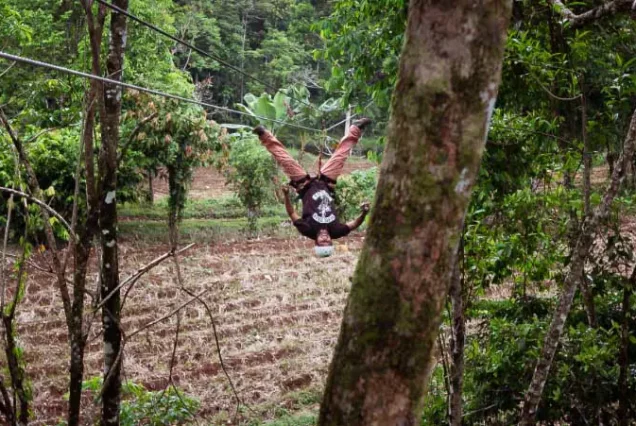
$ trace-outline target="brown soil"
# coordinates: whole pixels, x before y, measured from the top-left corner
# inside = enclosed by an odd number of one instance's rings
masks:
[[[225,366],[241,398],[266,418],[273,415],[275,408],[290,405],[293,392],[310,389],[318,393],[324,382],[330,358],[336,341],[345,301],[362,239],[362,234],[355,234],[338,244],[336,254],[328,261],[315,258],[311,251],[311,243],[300,238],[233,241],[217,245],[198,245],[182,256],[181,265],[186,286],[193,292],[209,289],[204,298],[211,308],[217,328]],[[65,415],[66,405],[63,395],[67,390],[69,351],[60,300],[51,275],[31,269],[26,297],[19,310],[19,337],[24,347],[29,376],[34,386],[34,425],[54,424]],[[202,304],[192,304],[182,311],[180,335],[173,378],[176,384],[201,401],[200,419],[207,424],[216,424],[220,417],[232,419],[236,409],[235,400],[221,366],[209,317]],[[175,334],[176,316],[132,337],[125,349],[124,376],[153,390],[163,389],[168,382],[169,361]],[[189,298],[175,283],[174,263],[167,261],[152,270],[137,283],[130,293],[123,310],[122,327],[127,334],[164,315]],[[122,244],[122,278],[167,251],[167,246],[141,246]],[[94,319],[86,357],[86,378],[99,375],[102,367],[101,327],[98,314]],[[100,412],[88,394],[83,408],[86,416]],[[89,281],[94,288],[96,263],[92,262],[93,272]],[[45,255],[39,255],[33,261],[45,266]]]

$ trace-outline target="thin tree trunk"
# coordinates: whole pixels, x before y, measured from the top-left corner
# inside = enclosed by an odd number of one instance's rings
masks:
[[[14,424],[27,426],[29,420],[30,400],[26,387],[26,375],[24,369],[16,355],[19,352],[15,334],[16,333],[14,319],[3,315],[2,318],[5,331],[5,338],[6,342],[5,351],[7,366],[11,380],[11,385],[14,391],[14,405],[17,405],[17,410],[14,410]]]
[[[121,331],[119,327],[120,311],[119,275],[117,229],[117,204],[116,200],[119,132],[119,124],[121,112],[122,89],[116,85],[104,84],[103,111],[101,115],[102,147],[99,164],[100,174],[100,199],[99,224],[101,241],[102,261],[100,272],[102,298],[114,292],[103,306],[102,313],[104,352],[104,387],[102,391],[102,413],[101,424],[107,426],[119,425],[119,412],[121,397],[121,364],[117,359],[121,344]],[[106,63],[108,75],[111,79],[122,80],[124,52],[126,45],[126,16],[119,14],[111,13],[109,51]],[[112,0],[114,5],[125,11],[128,9],[128,0]]]
[[[450,400],[450,426],[460,426],[462,422],[463,410],[462,396],[463,388],[464,359],[465,337],[465,322],[463,292],[463,279],[462,274],[464,253],[463,252],[463,239],[461,240],[458,255],[458,260],[453,271],[449,293],[452,309],[452,336],[450,345],[451,349],[451,360],[450,387],[451,391]]]
[[[71,357],[70,358],[69,398],[68,415],[68,426],[74,426],[79,425],[81,421],[81,406],[82,386],[84,370],[84,360],[86,341],[83,323],[86,277],[88,269],[88,262],[92,248],[92,243],[93,233],[86,229],[81,232],[80,240],[75,244],[74,253],[73,294],[72,319],[72,326],[69,332]]]
[[[100,96],[103,91],[103,86],[100,82],[91,80],[90,87],[86,103],[85,121],[81,143],[84,149],[84,159],[86,182],[86,194],[88,209],[85,222],[76,231],[79,239],[73,245],[73,260],[74,264],[73,281],[73,296],[69,329],[70,349],[71,355],[70,359],[69,400],[67,419],[69,426],[78,426],[81,422],[81,408],[82,386],[84,374],[84,361],[86,341],[86,334],[83,322],[86,280],[88,269],[88,263],[93,246],[93,239],[97,233],[99,225],[99,202],[97,194],[94,157],[94,137],[96,112],[102,105]],[[86,15],[91,52],[91,70],[94,75],[101,75],[101,67],[100,60],[103,29],[106,12],[105,6],[99,5],[97,17],[93,13],[89,1],[81,0]],[[72,226],[77,228],[77,223],[73,221]]]
[[[584,206],[584,211],[585,217],[589,216],[591,209],[590,205],[591,189],[591,177],[592,161],[589,144],[589,141],[587,133],[587,113],[586,96],[584,90],[583,83],[581,83],[581,112],[583,148],[583,184]]]
[[[596,233],[600,225],[609,215],[612,203],[625,177],[626,164],[633,162],[634,149],[636,142],[636,110],[632,117],[623,152],[617,163],[609,186],[604,195],[602,202],[589,217],[585,219],[581,227],[579,237],[572,253],[570,269],[565,278],[562,291],[548,331],[545,337],[542,353],[537,363],[532,380],[527,391],[521,414],[521,425],[535,425],[536,414],[549,373],[575,294],[583,273],[583,269]]]
[[[630,402],[630,396],[628,383],[629,365],[629,342],[630,332],[629,328],[630,312],[630,300],[633,290],[633,286],[636,281],[636,267],[632,273],[628,282],[626,282],[623,292],[622,309],[621,340],[619,358],[619,369],[618,390],[620,388],[618,414],[619,426],[628,426],[630,420],[628,414]]]
[[[16,276],[16,287],[14,291],[12,301],[9,306],[2,306],[3,310],[0,313],[4,327],[5,347],[5,356],[13,393],[13,406],[10,411],[12,419],[15,425],[26,426],[28,423],[30,415],[30,405],[31,397],[28,388],[26,373],[23,364],[17,339],[17,332],[15,324],[15,316],[17,308],[24,290],[26,278],[25,268],[26,262],[26,251],[23,251]],[[26,237],[26,229],[23,236]]]
[[[500,76],[504,44],[512,2],[505,0],[486,0],[476,3],[469,0],[414,0],[410,4],[406,40],[402,53],[399,76],[392,105],[392,114],[376,198],[375,209],[353,281],[319,416],[319,425],[373,426],[378,425],[418,425],[422,400],[431,372],[435,341],[440,325],[440,313],[448,291],[463,221],[485,143],[489,117],[494,107]]]
[[[149,168],[148,173],[148,192],[149,190],[147,202],[148,201],[150,205],[154,205],[154,197],[153,176],[153,172]]]
[[[590,288],[587,276],[585,272],[585,268],[583,268],[583,272],[581,278],[581,292],[583,297],[583,301],[589,326],[593,328],[597,328],[597,323],[595,306],[594,297],[591,288]]]

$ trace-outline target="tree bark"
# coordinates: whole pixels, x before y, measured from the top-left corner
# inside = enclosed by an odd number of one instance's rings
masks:
[[[121,379],[120,375],[121,365],[117,358],[121,344],[121,331],[119,326],[120,310],[119,278],[117,228],[117,208],[116,197],[118,160],[117,151],[119,140],[122,88],[112,84],[104,84],[103,111],[100,116],[101,124],[102,146],[99,162],[100,182],[100,199],[99,224],[102,254],[100,275],[102,298],[114,293],[103,306],[102,313],[104,352],[104,387],[102,391],[102,425],[114,426],[119,424],[119,412],[121,397]],[[108,75],[115,80],[122,81],[124,53],[127,33],[126,16],[116,13],[111,13],[109,50],[106,63]],[[125,11],[128,9],[128,0],[112,0],[114,5]]]
[[[73,245],[73,260],[74,264],[73,281],[73,297],[71,311],[71,319],[69,327],[70,354],[69,402],[67,416],[68,426],[78,426],[81,422],[81,402],[86,340],[83,317],[88,263],[93,247],[93,239],[98,232],[99,204],[97,193],[94,157],[94,136],[96,112],[102,105],[100,98],[103,89],[102,82],[91,80],[86,103],[85,119],[81,143],[84,149],[84,159],[86,183],[86,193],[88,208],[85,223],[79,225],[77,232],[78,239]],[[101,75],[101,66],[100,62],[103,31],[106,10],[104,6],[100,4],[97,16],[94,15],[89,1],[81,0],[86,15],[91,52],[91,67],[93,75]]]
[[[15,338],[16,333],[14,319],[4,315],[2,317],[5,333],[5,338],[6,342],[5,351],[5,355],[7,362],[7,366],[11,380],[11,384],[14,390],[14,399],[13,403],[17,406],[17,410],[13,411],[14,418],[13,420],[16,425],[25,426],[28,424],[30,407],[29,406],[30,399],[26,387],[26,374],[23,367],[20,363],[16,354],[18,350],[18,345]]]
[[[621,391],[619,397],[618,417],[619,421],[619,426],[628,426],[630,420],[629,415],[630,395],[628,383],[629,367],[629,340],[630,332],[629,328],[630,316],[630,300],[633,290],[633,286],[636,282],[636,267],[630,277],[623,290],[621,335],[619,359],[619,372],[618,387]]]
[[[392,114],[376,198],[375,209],[353,281],[319,416],[319,425],[418,425],[422,398],[431,372],[435,340],[440,322],[440,312],[448,291],[463,221],[485,143],[489,117],[493,110],[500,78],[503,50],[512,2],[505,0],[468,1],[411,0],[405,45],[402,52],[399,77],[392,103]]]
[[[587,131],[587,108],[586,97],[583,85],[581,82],[581,131],[583,143],[583,185],[584,207],[584,214],[587,218],[591,211],[590,201],[591,195],[591,176],[592,162]]]
[[[450,398],[450,426],[461,426],[463,413],[463,404],[462,400],[464,365],[465,331],[465,322],[463,292],[463,279],[462,275],[464,253],[463,252],[463,241],[461,241],[458,253],[458,260],[453,271],[449,293],[452,309],[452,336],[450,345],[451,353],[451,360],[450,387],[451,391]]]
[[[542,353],[537,363],[532,380],[527,391],[521,414],[521,425],[535,425],[536,414],[555,354],[578,286],[582,277],[584,265],[588,257],[592,243],[601,223],[609,216],[612,203],[625,177],[626,164],[632,162],[636,143],[636,111],[634,111],[624,146],[624,150],[615,167],[611,182],[604,195],[602,202],[589,217],[585,218],[581,227],[579,237],[573,250],[570,265],[570,269],[565,277],[562,291],[548,331],[545,337]]]
[[[154,196],[153,175],[153,171],[149,169],[148,170],[148,198],[147,200],[151,206],[152,205],[154,204]]]

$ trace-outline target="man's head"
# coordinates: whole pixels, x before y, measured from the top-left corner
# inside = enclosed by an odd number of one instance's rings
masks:
[[[324,229],[320,229],[316,238],[315,252],[317,256],[322,257],[328,257],[332,255],[334,251],[334,249],[331,237],[326,229],[322,228]]]

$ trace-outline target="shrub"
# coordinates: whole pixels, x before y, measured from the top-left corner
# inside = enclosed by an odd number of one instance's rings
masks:
[[[360,204],[365,201],[373,202],[378,180],[378,172],[377,167],[365,170],[358,170],[339,178],[336,189],[336,208],[339,216],[343,221],[352,219],[356,217],[360,214]]]
[[[120,425],[125,426],[147,425],[156,426],[184,424],[188,421],[193,419],[201,403],[195,398],[186,394],[174,387],[159,391],[149,391],[142,385],[126,380],[122,385],[122,399],[120,411]],[[88,391],[93,395],[96,403],[100,401],[99,395],[103,382],[103,377],[96,376],[83,382],[83,390]],[[63,420],[60,425],[66,424]],[[64,396],[68,398],[68,393]]]
[[[25,144],[26,153],[41,188],[45,194],[45,200],[50,206],[61,214],[70,222],[73,202],[80,136],[78,128],[66,128],[45,133],[33,141]],[[137,199],[138,193],[138,186],[142,177],[138,172],[133,159],[122,163],[118,175],[118,202],[132,201]],[[17,187],[21,184],[16,179],[14,150],[8,136],[0,137],[0,181],[5,185],[12,183]],[[19,233],[24,229],[24,223],[25,214],[22,203],[16,203],[11,228]],[[81,175],[78,207],[82,209],[86,204],[80,200],[85,196],[85,177]],[[7,211],[7,194],[0,194],[0,216],[5,216]],[[58,237],[65,238],[65,232],[60,225],[54,227]],[[26,188],[26,177],[25,170],[20,167],[22,188]],[[34,232],[39,233],[43,231],[43,223],[35,227]],[[40,217],[35,209],[35,216]]]
[[[242,133],[234,135],[231,143],[228,161],[228,166],[225,170],[226,181],[233,189],[247,213],[249,231],[253,235],[257,230],[257,222],[262,206],[274,196],[273,180],[277,173],[275,164],[269,153],[263,148],[255,137]]]

